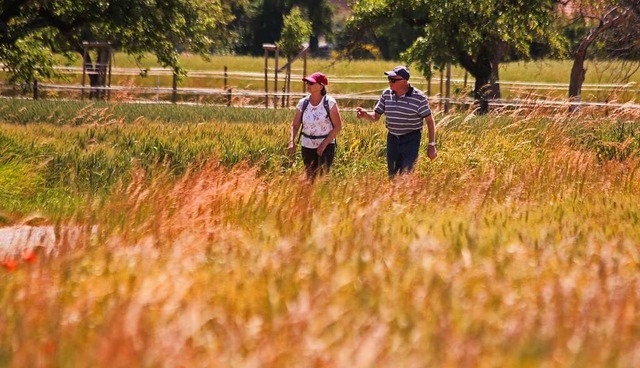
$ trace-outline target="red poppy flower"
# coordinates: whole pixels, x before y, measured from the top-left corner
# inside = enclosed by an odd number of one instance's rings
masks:
[[[36,258],[36,256],[35,252],[31,249],[26,249],[22,254],[22,259],[27,262],[31,263],[35,262]]]
[[[2,266],[9,271],[14,271],[17,267],[17,263],[15,260],[11,259],[6,259],[2,261]]]

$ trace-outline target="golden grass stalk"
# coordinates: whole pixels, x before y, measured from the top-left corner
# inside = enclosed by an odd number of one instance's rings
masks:
[[[535,144],[521,143],[515,158],[500,154],[500,147],[481,144],[486,139],[496,139],[492,132],[477,139],[475,169],[458,172],[433,168],[430,176],[417,173],[390,182],[373,175],[342,179],[333,177],[311,184],[293,175],[267,175],[248,163],[225,169],[216,160],[173,181],[168,172],[151,176],[138,172],[128,186],[78,218],[93,219],[82,236],[71,242],[62,233],[56,251],[3,276],[0,298],[4,313],[0,320],[0,356],[5,364],[17,366],[336,366],[468,366],[479,367],[508,366],[632,365],[640,353],[638,342],[638,215],[637,157],[603,163],[594,154],[576,149],[566,137],[568,121],[560,119]],[[531,128],[526,120],[501,128],[502,137],[519,136]],[[99,226],[97,233],[89,231],[91,223]],[[448,135],[449,144],[456,142],[456,134]]]

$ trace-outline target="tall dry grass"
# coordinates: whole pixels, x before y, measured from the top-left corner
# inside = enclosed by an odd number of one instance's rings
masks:
[[[634,120],[620,113],[619,121],[603,121],[583,110],[579,115],[560,114],[546,119],[539,112],[523,110],[484,117],[471,115],[439,116],[440,158],[431,164],[423,160],[414,174],[388,182],[376,172],[351,176],[338,173],[312,185],[292,173],[267,172],[250,163],[225,166],[216,158],[175,178],[169,168],[134,172],[131,181],[116,188],[106,200],[96,199],[74,218],[87,231],[72,243],[59,225],[58,247],[48,254],[40,254],[37,262],[3,274],[0,286],[0,365],[29,366],[397,367],[483,367],[632,366],[640,359],[639,280],[640,199],[637,151],[627,152],[624,146],[607,152],[608,137]],[[345,142],[343,161],[359,151]],[[346,164],[343,173],[355,169]]]
[[[341,135],[339,157],[331,176],[310,185],[291,170],[280,170],[284,159],[277,155],[286,122],[252,127],[243,120],[269,119],[281,116],[235,110],[205,110],[221,121],[202,120],[192,108],[174,108],[151,123],[133,119],[138,109],[102,106],[50,111],[40,102],[33,107],[8,108],[0,132],[3,175],[0,182],[8,197],[37,195],[41,180],[36,159],[45,156],[64,167],[94,169],[122,163],[128,148],[139,161],[112,189],[104,175],[95,176],[98,187],[109,187],[108,194],[83,198],[72,215],[55,224],[57,244],[50,250],[41,249],[35,259],[19,252],[1,251],[19,264],[14,270],[0,270],[0,366],[227,366],[414,367],[633,366],[640,357],[638,308],[640,207],[637,113],[621,110],[604,115],[598,110],[583,109],[573,114],[535,109],[503,110],[481,117],[470,114],[437,115],[440,157],[435,162],[420,161],[414,174],[390,182],[384,178],[382,126],[349,122]],[[213,157],[203,162],[191,153],[212,146]],[[200,124],[160,124],[179,120],[180,115]],[[172,152],[172,162],[153,155],[156,151]],[[270,165],[256,157],[268,146]],[[76,184],[84,178],[67,175],[64,179]]]

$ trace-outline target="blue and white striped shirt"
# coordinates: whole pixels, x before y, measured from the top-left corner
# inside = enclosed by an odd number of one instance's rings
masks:
[[[386,127],[391,134],[397,135],[401,135],[409,133],[413,131],[422,129],[424,125],[424,119],[432,113],[429,106],[428,100],[425,94],[417,88],[409,87],[409,90],[402,96],[396,96],[390,88],[385,89],[375,107],[374,111],[380,115],[386,114]]]

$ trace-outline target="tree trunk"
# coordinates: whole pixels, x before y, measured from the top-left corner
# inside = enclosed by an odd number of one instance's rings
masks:
[[[458,55],[458,62],[475,78],[475,82],[473,94],[477,107],[477,113],[482,114],[489,112],[489,101],[493,99],[500,98],[501,94],[499,82],[499,73],[498,71],[499,65],[506,49],[506,44],[500,43],[485,47],[478,53],[478,57],[474,59],[469,54],[462,54]]]
[[[319,48],[319,40],[318,38],[315,34],[311,36],[309,41],[310,51],[315,55]]]
[[[577,51],[574,55],[574,59],[572,67],[570,76],[569,93],[569,98],[570,102],[579,102],[581,99],[581,88],[585,79],[586,73],[586,69],[584,68],[584,64],[586,57],[586,47],[582,50]],[[575,111],[578,107],[575,105],[571,105],[570,111]]]
[[[489,81],[490,74],[486,73],[480,74],[476,74],[470,70],[470,73],[475,77],[474,94],[474,98],[478,107],[478,114],[484,114],[488,113],[489,109],[489,99],[486,97],[488,88],[490,86]]]
[[[583,38],[573,54],[574,58],[573,65],[571,71],[569,89],[569,98],[570,102],[577,102],[581,100],[581,90],[586,74],[586,70],[583,65],[586,59],[588,47],[595,41],[600,34],[615,26],[616,26],[628,19],[632,13],[633,9],[629,8],[623,9],[619,6],[612,6],[599,22],[598,26],[590,30]],[[579,107],[572,105],[569,111],[574,111]]]
[[[477,62],[474,69],[468,69],[470,73],[475,77],[474,94],[474,98],[476,102],[478,114],[485,114],[489,112],[489,102],[496,97],[496,91],[498,97],[500,94],[499,85],[492,83],[493,72],[491,63],[487,60]]]
[[[501,99],[501,90],[499,82],[499,66],[506,50],[507,46],[505,42],[498,42],[500,43],[494,47],[491,59],[491,69],[490,86],[489,99]]]

